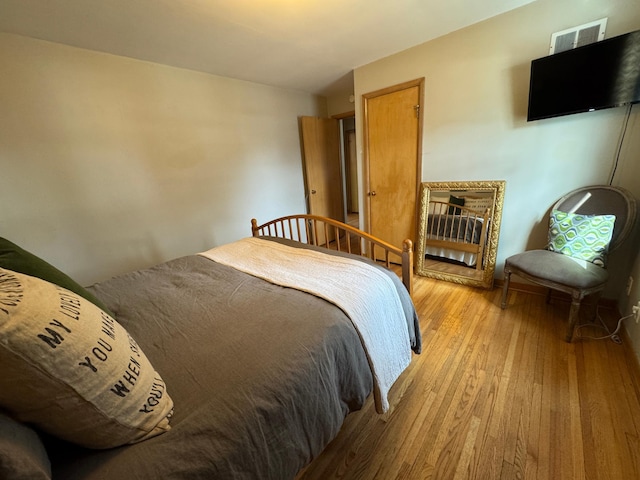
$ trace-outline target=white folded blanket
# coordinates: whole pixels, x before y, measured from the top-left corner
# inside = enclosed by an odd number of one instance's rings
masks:
[[[393,384],[411,361],[411,351],[409,333],[401,302],[391,279],[377,268],[357,260],[289,246],[258,238],[248,238],[215,248],[199,254],[210,259],[278,285],[293,288],[313,294],[338,306],[347,314],[358,331],[367,355],[374,379],[374,394],[376,409],[381,414],[389,409],[388,392]]]

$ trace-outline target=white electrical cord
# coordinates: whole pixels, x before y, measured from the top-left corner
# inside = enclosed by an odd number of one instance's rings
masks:
[[[598,313],[598,307],[596,307],[596,317],[600,322],[602,326],[601,327],[592,323],[580,325],[576,327],[576,336],[582,339],[599,340],[610,339],[614,342],[618,344],[622,344],[622,341],[618,335],[620,329],[623,321],[636,315],[634,313],[621,317],[618,321],[616,328],[613,332],[609,332],[608,328]],[[600,337],[583,336],[579,335],[579,329],[586,326],[592,326],[602,328],[607,331],[608,335]]]

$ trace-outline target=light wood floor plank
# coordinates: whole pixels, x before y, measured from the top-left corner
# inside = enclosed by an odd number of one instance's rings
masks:
[[[507,310],[500,309],[500,291],[476,289],[415,276],[414,302],[420,315],[423,338],[423,353],[414,357],[411,365],[394,386],[390,395],[391,410],[385,415],[376,414],[372,400],[368,400],[364,408],[348,417],[339,435],[311,465],[298,476],[298,480],[360,479],[406,480],[447,479],[631,479],[640,478],[640,368],[628,343],[580,338],[569,344],[564,341],[569,304],[557,298],[547,305],[544,296],[523,292],[510,291]],[[614,328],[617,318],[614,311],[600,308],[600,314],[610,328]],[[601,336],[603,331],[586,326],[579,335]]]

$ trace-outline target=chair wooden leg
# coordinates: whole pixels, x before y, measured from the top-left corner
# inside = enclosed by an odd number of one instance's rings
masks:
[[[504,280],[502,296],[501,303],[501,309],[505,309],[507,305],[507,298],[509,286],[510,281],[511,271],[509,271],[505,270],[504,275]]]
[[[568,326],[566,337],[567,342],[571,343],[573,338],[575,328],[579,315],[580,306],[581,302],[581,297],[573,295],[572,300],[569,317]]]

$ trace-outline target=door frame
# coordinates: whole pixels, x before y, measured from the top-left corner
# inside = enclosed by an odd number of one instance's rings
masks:
[[[422,149],[423,129],[424,107],[424,87],[425,79],[422,77],[361,95],[363,99],[363,185],[363,198],[360,205],[365,209],[364,220],[365,223],[364,230],[371,233],[371,198],[369,194],[371,190],[370,185],[369,131],[368,108],[368,104],[369,100],[380,96],[415,87],[417,86],[419,90],[418,119],[418,139],[416,165],[416,200],[419,196],[419,190],[422,179]],[[417,233],[418,215],[414,220]],[[416,204],[416,212],[418,211]]]

